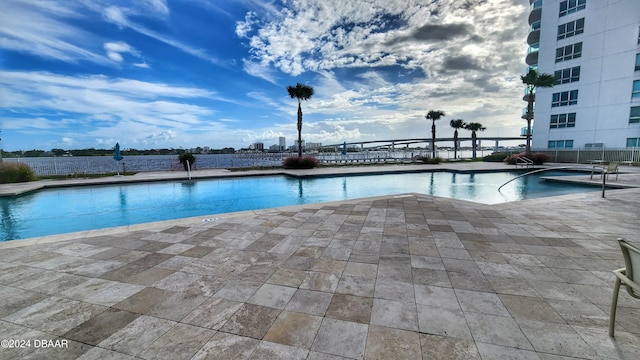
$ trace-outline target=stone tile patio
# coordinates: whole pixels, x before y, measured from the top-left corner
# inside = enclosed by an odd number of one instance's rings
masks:
[[[23,246],[17,243],[0,245],[0,333],[4,339],[31,340],[29,348],[0,348],[1,359],[419,359],[640,359],[640,303],[621,291],[615,340],[608,337],[608,318],[614,279],[611,271],[624,265],[615,238],[623,237],[640,242],[640,189],[608,191],[605,200],[597,192],[495,205],[487,205],[413,194],[274,209],[222,216],[212,221],[153,224],[142,230]],[[35,348],[34,340],[68,340],[68,348]]]

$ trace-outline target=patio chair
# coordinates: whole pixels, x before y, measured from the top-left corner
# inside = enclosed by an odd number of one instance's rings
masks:
[[[611,162],[605,166],[601,166],[597,165],[593,166],[590,177],[592,180],[594,172],[596,168],[601,168],[601,173],[600,171],[601,177],[603,176],[607,176],[607,180],[609,180],[609,175],[615,173],[616,175],[615,181],[616,180],[618,179],[619,167],[619,162]]]
[[[640,299],[640,249],[637,248],[631,245],[623,239],[618,239],[619,244],[625,261],[625,267],[614,271],[613,272],[617,278],[615,283],[611,308],[609,330],[609,336],[613,338],[614,334],[615,321],[619,290],[623,282],[628,292],[633,298]]]

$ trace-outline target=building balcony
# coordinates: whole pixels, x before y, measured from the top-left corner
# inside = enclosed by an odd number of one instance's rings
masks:
[[[536,29],[538,30],[534,30],[529,33],[527,39],[527,44],[531,45],[536,44],[538,44],[540,40],[540,33],[541,33],[540,29]]]
[[[527,136],[527,127],[522,127],[521,130],[520,136],[525,137]],[[531,134],[533,131],[533,126],[531,126]]]
[[[538,58],[539,52],[537,51],[533,51],[535,52],[529,52],[526,57],[525,61],[527,65],[534,66],[538,64]]]
[[[543,0],[530,0],[531,9],[537,9],[542,7]]]
[[[526,120],[527,114],[527,107],[525,107],[522,109],[522,113],[521,118]],[[535,105],[533,111],[535,114]]]
[[[530,25],[536,22],[541,20],[542,10],[541,6],[532,10],[529,15],[528,21]]]

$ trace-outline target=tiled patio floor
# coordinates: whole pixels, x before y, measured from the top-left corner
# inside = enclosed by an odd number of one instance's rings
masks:
[[[154,225],[144,230],[13,248],[0,248],[0,332],[2,339],[31,340],[30,346],[22,349],[0,348],[1,359],[362,359],[640,359],[640,303],[621,290],[615,341],[607,333],[614,278],[611,271],[624,265],[616,240],[617,236],[640,241],[640,189],[608,191],[606,200],[596,192],[491,206],[414,194],[267,210],[178,225]],[[68,348],[36,348],[35,340],[59,340],[68,339]]]

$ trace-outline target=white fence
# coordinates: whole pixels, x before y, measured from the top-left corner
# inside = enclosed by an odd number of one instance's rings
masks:
[[[590,149],[533,149],[532,152],[537,152],[544,153],[551,157],[551,162],[572,163],[588,163],[594,161],[633,163],[640,163],[640,148],[635,147],[633,148],[612,148]]]
[[[63,157],[3,158],[7,162],[18,162],[26,164],[39,176],[54,175],[62,175],[77,176],[85,174],[98,174],[122,172],[159,171],[184,171],[183,166],[179,163],[177,155],[137,155],[135,156],[125,156],[122,161],[117,162],[110,156],[85,156]],[[195,154],[196,160],[194,169],[231,168],[279,165],[282,160],[278,158],[259,158],[255,156],[243,156],[232,154]]]

